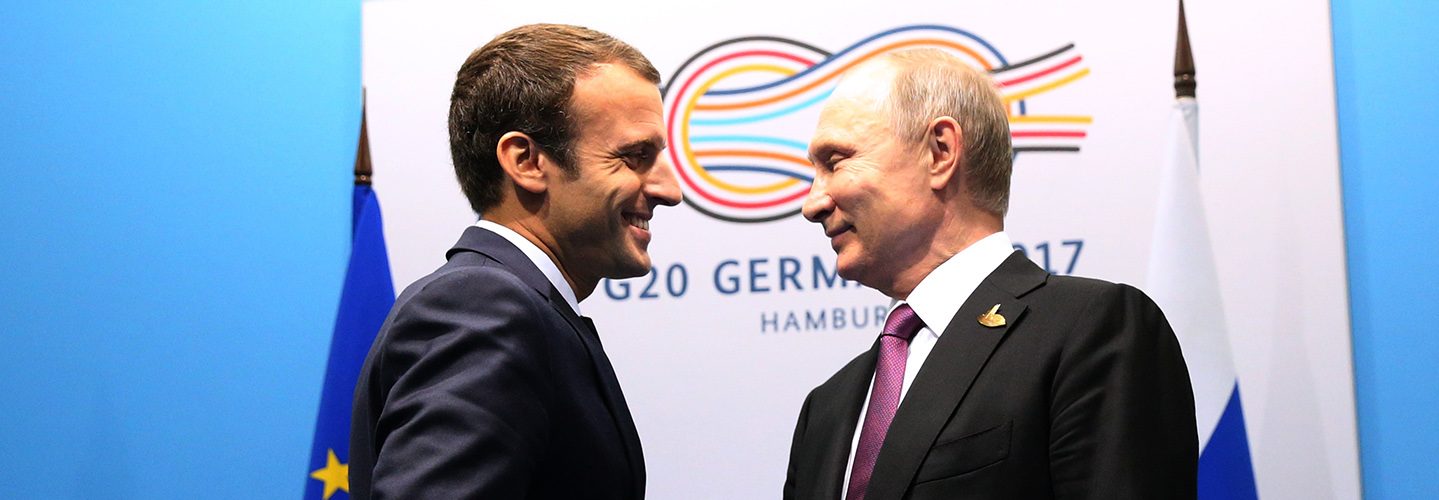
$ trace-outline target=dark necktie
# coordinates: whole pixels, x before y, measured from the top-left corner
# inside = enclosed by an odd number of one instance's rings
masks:
[[[910,340],[924,324],[908,304],[902,304],[890,313],[880,338],[880,348],[870,397],[847,488],[846,500],[863,500],[880,450],[900,400]]]
[[[594,323],[590,317],[581,316],[583,323],[587,326],[589,331],[587,333],[597,342],[595,343],[600,343],[596,327]]]

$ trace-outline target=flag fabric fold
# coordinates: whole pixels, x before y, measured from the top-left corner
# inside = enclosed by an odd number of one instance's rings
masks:
[[[308,500],[348,499],[349,436],[354,386],[368,351],[394,301],[393,285],[389,267],[379,203],[370,185],[356,185],[354,189],[352,215],[352,245],[333,334],[312,447],[304,498]]]
[[[1256,499],[1257,492],[1247,438],[1237,376],[1233,361],[1212,247],[1200,189],[1197,138],[1198,106],[1192,97],[1178,99],[1172,112],[1161,181],[1148,274],[1148,292],[1164,312],[1180,341],[1194,390],[1200,454],[1198,477],[1198,498],[1203,499]]]

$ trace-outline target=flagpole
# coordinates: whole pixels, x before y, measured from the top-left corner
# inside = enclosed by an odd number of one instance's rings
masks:
[[[1183,1],[1179,4],[1174,69],[1176,101],[1172,106],[1168,159],[1163,165],[1151,252],[1148,292],[1164,311],[1181,343],[1193,388],[1200,453],[1196,475],[1198,500],[1258,500],[1258,493],[1238,377],[1233,359],[1217,269],[1199,182],[1197,81]]]
[[[1178,25],[1176,43],[1176,51],[1174,65],[1174,85],[1176,93],[1176,98],[1195,98],[1197,84],[1196,71],[1188,34],[1183,0],[1179,0]]]

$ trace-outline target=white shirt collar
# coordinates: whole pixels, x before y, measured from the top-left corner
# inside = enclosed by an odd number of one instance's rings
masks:
[[[492,221],[481,219],[474,226],[483,229],[488,230],[506,239],[519,249],[547,278],[554,287],[559,291],[576,315],[582,315],[575,293],[556,264],[551,258],[536,245],[512,229]]]
[[[977,288],[979,284],[1014,252],[1011,241],[1002,230],[981,239],[947,260],[923,278],[905,301],[895,301],[891,308],[907,302],[936,337],[944,332],[962,304]]]
[[[902,401],[943,332],[947,328],[960,307],[977,288],[979,284],[1010,256],[1014,250],[1011,241],[1005,233],[998,232],[981,239],[947,260],[924,277],[905,301],[893,300],[889,311],[907,302],[925,324],[910,342],[901,391]],[[861,433],[857,431],[852,438],[843,491],[847,493],[849,477]],[[856,425],[856,430],[861,428],[866,417],[870,397],[868,391]]]

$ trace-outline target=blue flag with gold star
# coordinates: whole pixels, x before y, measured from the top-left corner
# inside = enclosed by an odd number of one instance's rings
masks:
[[[383,233],[379,202],[373,190],[368,184],[354,186],[351,252],[334,329],[313,442],[305,494],[305,500],[348,499],[349,438],[354,387],[368,350],[394,302],[394,294]]]

